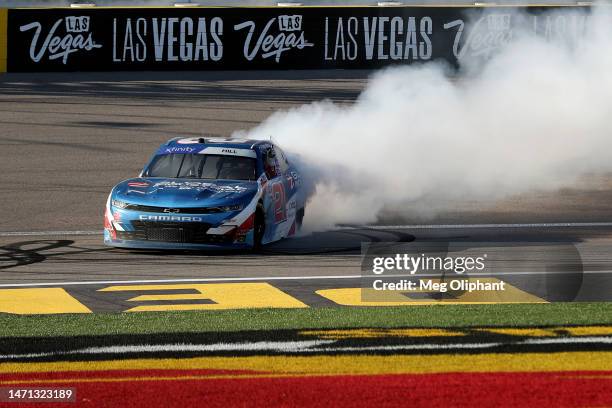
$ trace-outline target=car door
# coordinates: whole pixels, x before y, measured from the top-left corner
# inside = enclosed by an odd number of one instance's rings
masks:
[[[290,163],[285,153],[277,146],[275,146],[276,155],[277,155],[281,172],[283,178],[285,205],[285,211],[288,222],[292,224],[296,221],[297,213],[304,208],[304,200],[302,185],[302,181],[299,173],[295,166]],[[292,235],[296,232],[295,229],[296,226],[290,226],[293,230],[289,230],[288,235]]]
[[[293,180],[287,177],[288,164],[286,158],[282,152],[274,146],[270,145],[264,152],[263,158],[264,164],[264,170],[268,179],[266,190],[264,197],[264,206],[266,214],[266,226],[263,241],[264,243],[278,240],[289,235],[293,221],[295,218],[295,208],[291,208],[288,196],[294,188]]]

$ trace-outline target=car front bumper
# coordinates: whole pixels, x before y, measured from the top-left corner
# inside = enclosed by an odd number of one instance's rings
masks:
[[[209,243],[180,242],[140,239],[122,239],[117,236],[113,237],[111,231],[104,229],[104,244],[111,247],[137,249],[166,250],[216,250],[239,249],[250,249],[253,247],[252,232],[249,232],[245,237],[244,242],[239,242],[233,241],[229,242]]]

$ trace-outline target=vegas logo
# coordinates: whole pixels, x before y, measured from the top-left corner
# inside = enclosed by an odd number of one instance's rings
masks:
[[[445,30],[457,27],[453,45],[453,53],[458,60],[462,59],[467,55],[476,57],[477,56],[489,57],[495,51],[510,43],[513,38],[513,33],[511,25],[511,16],[507,14],[490,14],[479,19],[470,27],[469,31],[465,29],[465,24],[463,20],[455,20],[443,25]],[[466,31],[468,32],[464,42],[460,42]]]
[[[302,30],[302,23],[303,17],[300,15],[283,15],[270,19],[258,36],[257,40],[253,41],[256,25],[254,21],[247,21],[234,26],[234,30],[237,31],[247,28],[248,32],[244,44],[243,52],[246,59],[251,61],[260,53],[261,57],[265,59],[273,57],[278,64],[283,53],[294,48],[302,50],[306,47],[312,47],[315,45],[306,41],[304,32]],[[278,21],[278,33],[275,35],[271,33],[273,24]]]
[[[66,33],[81,33],[89,31],[89,26],[90,18],[85,16],[78,17],[70,16],[65,18]]]
[[[43,28],[41,22],[33,22],[20,27],[20,32],[25,32],[34,29],[34,34],[30,46],[29,54],[31,59],[37,63],[41,61],[46,54],[49,60],[61,59],[63,64],[67,64],[68,58],[71,54],[80,51],[90,51],[97,48],[101,48],[103,45],[95,43],[90,30],[90,17],[86,16],[69,16],[62,19],[58,19],[41,42],[41,36]],[[63,22],[65,23],[64,28],[65,34],[62,36],[58,31]]]

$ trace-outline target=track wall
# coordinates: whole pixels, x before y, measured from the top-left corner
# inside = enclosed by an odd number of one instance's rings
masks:
[[[0,73],[6,72],[7,68],[7,25],[8,9],[0,9]]]
[[[585,7],[405,7],[343,7],[167,8],[15,9],[8,10],[8,72],[80,71],[210,70],[309,69],[369,69],[395,64],[408,64],[441,59],[452,65],[465,58],[485,57],[511,39],[519,25],[524,25],[545,36],[567,36],[575,38],[584,27],[589,8]],[[2,51],[7,29],[0,32],[0,68],[4,68]],[[0,10],[0,30],[7,14]]]

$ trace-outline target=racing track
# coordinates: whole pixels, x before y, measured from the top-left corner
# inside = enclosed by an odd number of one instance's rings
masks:
[[[211,135],[226,136],[235,130],[254,126],[275,111],[326,98],[349,105],[363,88],[369,71],[312,71],[304,72],[51,74],[47,75],[10,74],[0,77],[0,209],[0,286],[53,283],[70,288],[70,293],[103,311],[125,306],[126,296],[117,295],[100,299],[95,290],[118,281],[199,280],[203,282],[234,282],[253,278],[270,281],[306,303],[321,305],[335,304],[314,294],[313,289],[359,285],[360,245],[362,241],[445,241],[449,240],[522,242],[527,241],[565,242],[578,245],[586,270],[579,298],[596,300],[595,288],[612,288],[612,224],[604,224],[612,219],[612,177],[602,176],[585,178],[579,187],[552,193],[534,193],[512,198],[500,203],[465,203],[433,220],[414,219],[399,214],[382,221],[413,226],[370,229],[359,227],[319,233],[269,246],[263,253],[212,254],[132,252],[111,249],[101,246],[102,207],[109,190],[117,181],[135,175],[157,145],[173,136]],[[510,278],[518,286],[532,292],[542,289],[536,279],[516,275]],[[467,224],[458,228],[417,228],[413,224]],[[539,225],[477,228],[470,224],[502,224],[535,223]],[[537,249],[544,256],[551,247],[544,245]],[[578,223],[569,226],[549,225],[545,223]],[[107,282],[91,285],[78,285],[88,281]],[[60,231],[81,231],[77,235]]]

